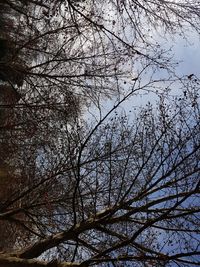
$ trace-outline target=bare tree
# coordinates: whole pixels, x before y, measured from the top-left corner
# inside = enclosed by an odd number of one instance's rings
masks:
[[[168,60],[170,56],[166,53],[154,39],[154,31],[162,28],[167,33],[185,33],[188,26],[199,31],[199,7],[195,1],[182,1],[178,3],[174,1],[155,1],[151,2],[125,1],[87,1],[13,1],[7,0],[6,7],[12,10],[14,18],[12,38],[15,48],[13,57],[17,57],[26,64],[21,64],[21,69],[15,67],[15,72],[23,74],[24,87],[19,90],[25,99],[35,99],[48,102],[50,97],[59,95],[67,98],[69,93],[88,98],[94,102],[98,100],[100,96],[112,96],[124,88],[123,84],[125,80],[127,85],[132,86],[132,82],[146,65],[153,67],[170,69],[172,62]]]
[[[47,266],[141,266],[180,266],[199,265],[199,207],[198,203],[199,191],[199,81],[193,74],[179,79],[174,73],[173,63],[168,52],[164,50],[153,39],[149,32],[161,29],[169,33],[182,33],[185,37],[187,26],[199,31],[199,7],[195,1],[104,1],[40,1],[36,0],[0,1],[1,12],[0,24],[0,78],[2,82],[0,89],[1,103],[0,116],[0,222],[0,267]],[[119,113],[118,106],[131,96],[150,91],[155,92],[160,100],[155,108],[150,103],[137,114],[129,118],[125,113]],[[92,101],[101,112],[101,97],[116,97],[117,101],[109,112],[91,125],[87,125],[80,115],[82,107]],[[169,95],[170,87],[182,85],[182,95],[176,99]],[[165,78],[157,78],[160,69],[167,73]]]
[[[9,222],[14,226],[19,224],[23,230],[23,234],[18,234],[14,249],[6,254],[2,254],[0,258],[0,266],[102,266],[129,266],[133,264],[137,266],[195,266],[199,264],[199,207],[198,203],[199,193],[199,158],[200,154],[199,133],[199,118],[198,93],[188,88],[181,98],[173,101],[161,96],[157,109],[149,104],[136,115],[132,123],[125,114],[111,116],[112,111],[96,123],[93,128],[87,127],[79,123],[68,131],[63,131],[62,141],[56,151],[46,149],[39,153],[35,170],[30,182],[22,191],[15,195],[9,196],[1,209],[1,220]],[[24,245],[25,240],[29,240],[29,245]],[[117,104],[112,110],[117,112]]]

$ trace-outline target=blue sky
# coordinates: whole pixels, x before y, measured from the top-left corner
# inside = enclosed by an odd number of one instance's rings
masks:
[[[171,36],[167,34],[162,36],[162,31],[160,28],[160,32],[154,32],[153,35],[154,42],[159,43],[161,47],[167,50],[171,48],[172,59],[176,62],[180,62],[176,66],[176,71],[175,71],[178,76],[187,76],[193,74],[200,78],[200,38],[198,34],[192,30],[185,33],[187,38],[185,38],[177,33]],[[141,106],[143,106],[150,102],[154,104],[158,98],[157,98],[155,93],[145,94],[141,92],[138,96],[134,96],[130,98],[126,102],[122,104],[120,109],[130,114],[129,111],[135,112]],[[116,98],[112,98],[114,99],[110,100],[101,101],[101,110],[102,114],[106,114],[113,106],[115,104]],[[99,111],[96,107],[92,106],[89,108],[90,116],[87,112],[84,116],[86,119],[91,118],[93,122],[94,115],[98,121],[99,117]],[[162,70],[156,74],[159,79],[160,75],[166,75],[165,71]],[[174,89],[173,94],[177,94],[182,93],[182,91]],[[148,74],[146,77],[142,78],[148,82]],[[124,85],[125,89],[128,86]],[[173,87],[176,88],[176,86]]]

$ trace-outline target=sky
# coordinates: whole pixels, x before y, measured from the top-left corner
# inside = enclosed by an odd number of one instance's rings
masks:
[[[162,34],[162,30],[155,29],[155,33],[152,27],[148,35],[153,35],[154,42],[161,44],[161,48],[171,49],[171,53],[174,61],[179,62],[176,68],[176,74],[180,76],[187,76],[193,74],[200,78],[200,38],[197,33],[192,30],[184,33],[187,35],[187,39],[177,33],[170,36],[166,36],[166,34]],[[137,112],[141,106],[145,106],[149,102],[154,105],[158,99],[155,93],[145,94],[141,93],[137,96],[131,97],[121,105],[121,111],[124,111],[130,114],[132,114],[128,112],[132,111],[132,113]],[[117,35],[117,25],[118,17],[113,9],[112,5],[108,5],[107,8],[103,14],[104,23],[105,27],[112,31],[115,30]],[[100,114],[98,107],[90,106],[86,112],[84,112],[84,118],[89,122],[94,120],[98,121]],[[101,101],[101,113],[106,114],[113,106],[115,104],[116,98],[111,99],[113,100],[108,100]],[[126,37],[131,35],[132,30],[128,26],[125,32]],[[177,94],[182,93],[178,89]],[[163,74],[161,71],[158,77]],[[116,23],[112,24],[112,20]],[[146,78],[148,82],[148,74]],[[130,37],[130,43],[132,38]],[[126,85],[123,86],[126,88]],[[176,91],[173,92],[176,94]]]
[[[195,76],[200,76],[200,40],[198,36],[193,32],[191,32],[188,39],[190,43],[188,43],[181,38],[177,38],[175,42],[174,49],[173,47],[174,54],[177,59],[182,61],[179,65],[178,69],[178,73],[182,75],[193,74],[197,75]]]
[[[173,60],[179,63],[176,68],[176,74],[180,76],[187,76],[193,74],[200,78],[200,38],[196,32],[192,31],[187,35],[187,39],[185,39],[181,36],[177,35],[173,36],[173,39],[169,37],[167,42],[163,39],[160,37],[156,40],[167,48],[172,48],[171,54],[173,55]],[[128,113],[131,110],[137,111],[141,106],[145,106],[149,102],[155,104],[157,99],[155,94],[151,93],[149,94],[140,94],[138,97],[134,96],[130,98],[121,105],[121,110],[122,110]],[[114,102],[111,100],[104,101],[102,111],[103,109],[105,114],[110,109],[113,107]],[[98,112],[95,108],[91,107],[89,112],[92,113],[92,117],[96,116],[98,119]],[[181,91],[178,91],[178,95],[179,93]],[[89,117],[91,115],[86,115]]]

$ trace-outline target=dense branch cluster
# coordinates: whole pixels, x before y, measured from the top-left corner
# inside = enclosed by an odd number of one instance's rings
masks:
[[[200,21],[200,5],[195,1],[158,1],[112,0],[103,1],[83,0],[53,0],[0,0],[0,267],[20,267],[114,266],[174,267],[199,266],[199,241],[200,148],[200,134],[199,79],[194,74],[178,77],[169,51],[162,48],[156,40],[156,31],[166,32],[166,36],[180,34],[185,38],[187,28],[192,29],[199,33]],[[138,95],[155,94],[155,104],[148,103],[142,107],[130,108],[129,116],[122,106],[138,100]],[[107,113],[104,108],[107,98],[113,103]],[[92,119],[87,119],[92,112]]]

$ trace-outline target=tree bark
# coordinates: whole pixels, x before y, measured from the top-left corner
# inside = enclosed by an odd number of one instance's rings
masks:
[[[58,262],[57,260],[49,262],[41,261],[33,259],[22,259],[8,255],[6,255],[2,254],[0,257],[0,267],[77,267],[81,265],[79,263],[63,262]]]

